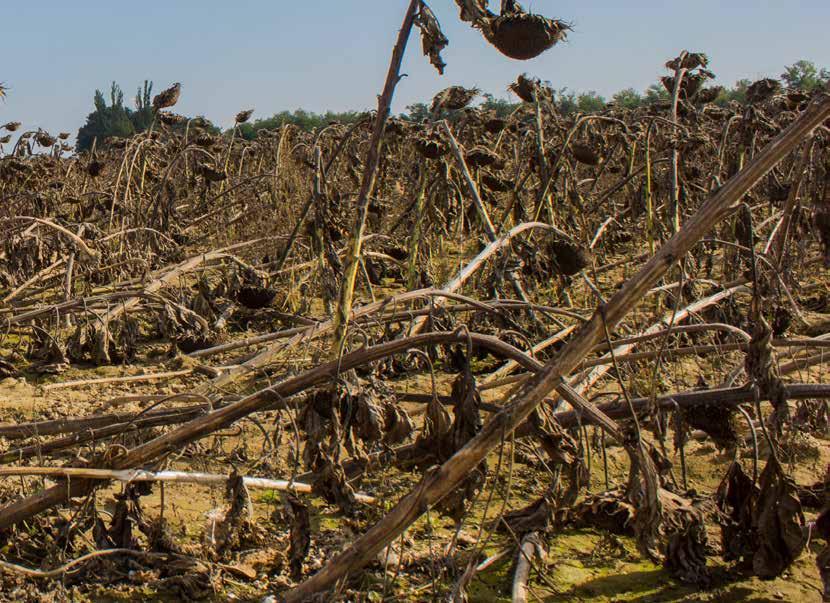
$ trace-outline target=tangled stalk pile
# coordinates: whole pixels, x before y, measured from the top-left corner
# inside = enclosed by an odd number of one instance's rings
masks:
[[[830,573],[830,527],[824,475],[802,481],[805,451],[827,461],[823,443],[830,426],[826,361],[830,248],[830,98],[782,90],[770,79],[752,85],[748,105],[716,106],[706,55],[686,52],[666,64],[670,102],[633,110],[611,107],[598,114],[561,116],[540,80],[522,75],[510,87],[524,102],[506,119],[471,105],[478,91],[451,86],[433,99],[433,119],[419,124],[387,116],[409,30],[420,27],[424,51],[439,70],[446,39],[427,5],[412,0],[377,112],[350,126],[334,123],[310,134],[287,125],[251,140],[210,134],[203,124],[174,114],[179,85],[156,96],[154,128],[129,139],[99,141],[91,153],[65,157],[59,138],[42,131],[26,133],[0,162],[0,388],[37,384],[38,409],[3,408],[0,528],[3,535],[2,592],[38,598],[57,580],[61,588],[94,593],[102,581],[117,589],[134,584],[187,597],[272,592],[296,602],[320,593],[462,600],[500,558],[514,565],[506,592],[523,601],[534,588],[554,589],[545,550],[556,535],[587,528],[629,539],[643,556],[695,587],[715,588],[744,574],[776,579],[813,550],[822,580]],[[499,16],[473,0],[460,2],[462,16],[508,57],[529,59],[559,41],[568,27],[504,2]],[[217,499],[217,508],[182,527],[175,508],[195,492]],[[691,465],[692,452],[720,470],[717,482],[706,481]]]

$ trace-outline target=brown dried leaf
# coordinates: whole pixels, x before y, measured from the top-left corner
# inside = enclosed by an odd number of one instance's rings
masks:
[[[805,545],[804,531],[805,520],[797,493],[797,487],[793,481],[784,474],[782,469],[775,457],[770,457],[760,479],[760,490],[753,524],[757,535],[758,547],[753,559],[753,570],[756,575],[765,579],[770,579],[780,576],[800,554]]]
[[[285,514],[290,524],[289,564],[292,578],[297,581],[303,576],[303,563],[309,552],[311,541],[311,528],[308,507],[292,494],[287,494],[285,504]]]
[[[487,9],[488,0],[455,0],[460,10],[459,18],[463,21],[472,23],[475,26],[484,21],[495,16]]]
[[[715,497],[719,512],[718,521],[721,527],[722,541],[722,554],[725,560],[732,561],[746,562],[752,558],[757,547],[756,539],[752,523],[759,492],[758,488],[754,483],[744,472],[738,461],[732,463],[726,475],[717,489]]]
[[[312,486],[312,492],[332,504],[336,504],[344,514],[351,515],[354,510],[356,503],[354,491],[347,480],[345,472],[341,464],[332,460],[327,454],[322,453],[314,472],[314,480]]]
[[[418,13],[416,16],[415,23],[419,28],[421,32],[422,44],[422,49],[425,56],[429,56],[430,62],[443,76],[445,64],[441,56],[441,52],[450,42],[443,33],[441,29],[440,24],[432,11],[426,3],[422,1],[420,4]]]

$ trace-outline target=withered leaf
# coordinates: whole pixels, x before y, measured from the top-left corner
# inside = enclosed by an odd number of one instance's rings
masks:
[[[422,44],[422,48],[424,55],[429,57],[431,64],[436,68],[439,73],[443,75],[446,64],[441,57],[441,52],[450,42],[443,33],[441,29],[440,24],[431,9],[422,0],[415,22],[421,32]]]
[[[753,569],[755,574],[761,578],[770,579],[780,576],[799,555],[805,546],[804,528],[805,522],[795,483],[785,475],[778,461],[771,456],[760,478],[760,491],[754,521],[754,525],[758,541],[758,548],[753,559]]]
[[[310,518],[308,507],[292,494],[287,494],[285,504],[285,514],[290,524],[289,564],[292,578],[297,581],[303,576],[303,563],[309,552],[311,541],[311,533]]]
[[[717,490],[715,496],[717,507],[720,513],[718,520],[721,527],[723,558],[728,561],[745,561],[752,558],[757,545],[752,523],[755,506],[757,502],[759,491],[753,480],[748,477],[738,462],[733,462]]]

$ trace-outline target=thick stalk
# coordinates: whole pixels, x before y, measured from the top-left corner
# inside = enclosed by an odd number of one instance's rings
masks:
[[[425,163],[420,166],[419,182],[417,198],[414,208],[414,220],[408,246],[407,290],[412,290],[416,288],[417,276],[418,257],[420,248],[421,239],[423,235],[423,224],[425,216],[427,176],[427,167]]]
[[[790,234],[792,219],[798,199],[806,168],[808,164],[812,149],[812,145],[807,143],[800,158],[796,163],[787,199],[783,211],[783,215],[778,225],[770,236],[765,252],[770,251],[779,271],[783,266],[787,240]]]
[[[419,6],[419,0],[411,0],[408,8],[394,48],[384,88],[378,102],[378,109],[368,150],[360,189],[357,202],[355,224],[353,229],[349,252],[346,261],[346,268],[341,285],[338,305],[334,317],[334,338],[331,353],[333,357],[340,356],[345,344],[357,273],[360,263],[363,237],[370,199],[374,188],[377,168],[379,163],[383,132],[388,118],[395,89],[400,77],[400,69],[407,44]]]
[[[673,144],[671,160],[671,197],[667,208],[668,212],[667,221],[672,233],[676,233],[679,229],[680,225],[679,190],[679,160],[680,152],[676,143]],[[679,96],[683,79],[688,70],[681,66],[688,53],[684,50],[679,57],[677,70],[675,70],[674,83],[674,88],[672,98],[671,121],[677,124]]]
[[[625,317],[678,259],[684,255],[716,224],[779,162],[791,152],[805,137],[830,116],[830,97],[824,96],[760,153],[740,172],[711,197],[700,209],[609,301],[598,308],[591,320],[583,325],[572,341],[511,397],[504,410],[493,417],[482,430],[444,464],[428,471],[419,484],[384,517],[342,553],[330,561],[315,575],[286,594],[287,603],[306,600],[314,594],[328,590],[340,579],[362,567],[433,505],[448,494],[484,460],[488,453],[529,416],[536,408],[582,360],[598,342]]]

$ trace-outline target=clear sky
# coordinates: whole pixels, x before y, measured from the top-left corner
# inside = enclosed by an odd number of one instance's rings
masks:
[[[392,46],[408,0],[178,0],[131,2],[116,0],[3,0],[2,12],[0,81],[11,87],[6,102],[0,102],[0,122],[17,120],[55,132],[63,130],[75,133],[91,109],[94,89],[107,90],[114,79],[122,86],[129,101],[144,78],[155,81],[155,92],[178,80],[182,83],[182,98],[176,110],[187,115],[203,114],[221,126],[228,126],[239,109],[256,108],[255,117],[266,117],[284,109],[303,108],[314,111],[374,108],[385,75]],[[594,90],[605,95],[630,86],[643,90],[664,73],[663,63],[683,49],[707,52],[719,82],[730,85],[740,78],[777,77],[786,65],[802,58],[830,68],[830,0],[670,0],[663,2],[632,0],[524,0],[525,8],[571,22],[575,27],[567,42],[531,61],[519,62],[502,57],[473,30],[459,21],[453,0],[434,0],[430,3],[451,43],[443,54],[448,67],[440,78],[421,54],[419,38],[411,40],[403,67],[408,76],[399,84],[394,110],[401,111],[408,104],[430,98],[436,91],[453,84],[475,86],[507,98],[506,86],[523,71],[577,91]]]

